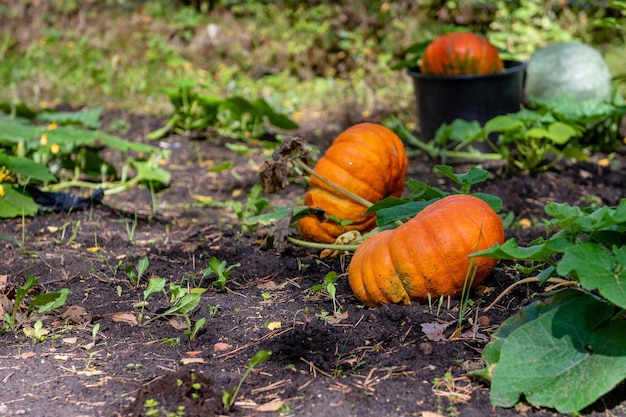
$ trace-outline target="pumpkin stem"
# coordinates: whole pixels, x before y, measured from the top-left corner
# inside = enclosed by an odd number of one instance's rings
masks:
[[[519,285],[532,282],[540,282],[539,277],[528,277],[514,283],[509,286],[488,306],[483,311],[486,312],[492,308],[507,294],[514,288]],[[577,281],[572,281],[559,278],[548,278],[547,282],[558,285],[565,286],[575,286],[579,284]]]
[[[345,245],[322,243],[307,241],[291,237],[287,237],[287,240],[291,243],[301,246],[306,247],[317,249],[326,249],[340,251],[350,251],[354,252],[358,248],[359,244]]]
[[[367,208],[371,207],[373,203],[332,182],[328,180],[324,177],[315,171],[298,158],[292,160],[302,169],[309,174],[314,176],[325,184],[339,192],[349,198]]]

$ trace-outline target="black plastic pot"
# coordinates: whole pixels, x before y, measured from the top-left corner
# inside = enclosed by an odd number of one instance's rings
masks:
[[[416,68],[408,69],[408,74],[412,77],[414,86],[421,139],[428,142],[433,139],[438,128],[445,123],[449,123],[458,118],[469,121],[477,120],[482,125],[491,118],[499,115],[516,112],[520,109],[523,98],[523,87],[526,62],[510,61],[504,61],[505,70],[497,74],[477,75],[447,76],[423,74]]]

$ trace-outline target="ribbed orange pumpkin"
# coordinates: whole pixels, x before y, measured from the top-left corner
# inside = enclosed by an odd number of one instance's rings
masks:
[[[403,193],[407,160],[403,144],[396,134],[384,126],[372,123],[363,123],[352,126],[339,135],[313,169],[329,181],[373,203],[389,196],[399,196]],[[374,228],[376,219],[374,214],[364,215],[366,207],[354,201],[312,176],[310,183],[310,189],[305,195],[304,204],[314,208],[321,208],[326,214],[350,223],[342,225],[330,219],[321,221],[315,216],[308,216],[299,221],[298,226],[301,237],[314,242],[331,243],[341,234],[354,229],[364,233]]]
[[[423,74],[446,75],[490,74],[502,71],[504,66],[497,49],[483,37],[467,32],[455,32],[442,35],[428,45],[423,55],[420,69]]]
[[[356,297],[367,306],[374,307],[384,303],[406,305],[413,301],[425,301],[430,293],[432,299],[448,295],[455,297],[461,294],[467,276],[471,277],[475,268],[472,286],[476,286],[490,273],[497,263],[496,258],[468,257],[474,252],[486,249],[504,241],[504,232],[501,220],[495,211],[481,199],[466,195],[451,195],[431,204],[406,223],[397,228],[372,235],[359,246],[350,262],[348,273],[350,285]]]

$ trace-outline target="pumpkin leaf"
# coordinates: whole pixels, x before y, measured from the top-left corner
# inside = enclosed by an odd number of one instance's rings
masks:
[[[38,209],[38,205],[36,204],[31,196],[22,193],[18,190],[13,185],[4,183],[0,185],[3,188],[4,196],[0,197],[0,218],[11,218],[21,216],[31,216],[37,213]]]
[[[71,112],[61,111],[44,111],[37,117],[41,120],[50,123],[55,122],[61,125],[76,124],[92,129],[99,129],[101,124],[100,120],[103,109],[102,107],[96,107]]]
[[[607,118],[616,115],[624,114],[626,109],[614,105],[603,99],[595,98],[580,100],[573,100],[566,95],[561,95],[555,98],[538,100],[533,101],[533,105],[540,109],[548,110],[566,119],[585,121],[589,122],[598,118]]]
[[[468,121],[461,119],[456,119],[448,124],[445,123],[436,130],[434,141],[441,146],[444,146],[451,141],[472,142],[482,137],[482,130],[479,122],[475,121]]]
[[[474,166],[471,167],[469,172],[464,174],[456,174],[451,166],[443,165],[436,165],[433,172],[441,174],[455,182],[457,184],[462,186],[467,184],[472,185],[485,181],[488,177],[488,171],[478,167]]]
[[[613,306],[584,292],[576,290],[563,290],[555,295],[554,299],[545,306],[534,306],[528,321],[519,321],[517,326],[499,342],[499,352],[490,351],[488,358],[497,360],[492,373],[491,386],[491,402],[494,406],[511,407],[517,403],[522,395],[533,406],[554,408],[563,413],[574,413],[589,405],[620,383],[626,374],[626,345],[623,341],[623,336],[626,332],[626,321],[610,320],[615,311]]]
[[[5,166],[10,172],[21,175],[32,180],[43,181],[55,181],[56,177],[52,175],[46,166],[28,158],[15,156],[10,156],[1,151],[0,152],[0,166]]]
[[[585,289],[599,291],[601,295],[619,307],[626,308],[626,252],[618,248],[614,248],[610,251],[597,244],[588,242],[570,247],[565,252],[557,267],[557,273],[563,275],[575,275]]]
[[[404,220],[412,218],[425,208],[439,199],[436,199],[424,201],[413,201],[380,210],[377,213],[377,226],[382,227],[400,220]]]
[[[478,192],[476,193],[471,193],[470,195],[474,196],[481,199],[490,205],[495,212],[498,213],[501,211],[503,205],[502,200],[501,198],[491,194]]]
[[[472,256],[491,257],[501,259],[512,260],[537,261],[544,262],[549,260],[550,256],[554,254],[554,250],[550,248],[546,243],[527,247],[520,247],[515,240],[512,238],[501,244],[496,244],[488,249],[474,253]]]
[[[509,115],[505,115],[501,116],[497,116],[487,121],[484,127],[484,129],[487,135],[494,132],[504,132],[508,131],[521,129],[523,127],[523,123],[519,120]]]

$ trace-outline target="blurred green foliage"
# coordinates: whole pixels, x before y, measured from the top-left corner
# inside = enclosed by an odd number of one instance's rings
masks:
[[[206,86],[211,94],[222,97],[237,96],[263,98],[273,108],[299,121],[303,116],[327,113],[332,109],[353,109],[359,119],[380,111],[412,113],[412,86],[401,71],[394,71],[390,68],[402,59],[408,45],[432,38],[451,25],[486,33],[494,43],[522,57],[544,44],[562,39],[577,38],[601,47],[615,73],[624,66],[624,38],[622,9],[617,1],[588,2],[580,1],[499,0],[492,2],[464,0],[420,0],[335,2],[327,0],[309,1],[203,0],[105,0],[98,2],[71,0],[52,0],[48,2],[16,2],[0,5],[0,94],[14,104],[24,103],[43,108],[59,105],[121,107],[136,112],[171,113],[171,105],[158,91],[172,86],[178,79],[194,79]]]

